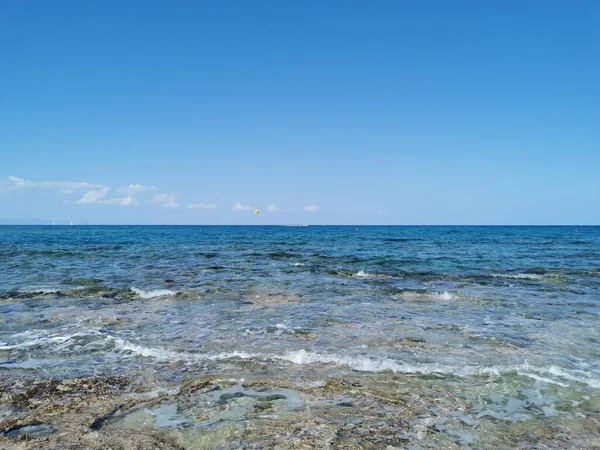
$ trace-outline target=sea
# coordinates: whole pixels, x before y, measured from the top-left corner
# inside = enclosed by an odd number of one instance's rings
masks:
[[[97,427],[99,433],[122,429],[176,436],[183,448],[293,448],[294,442],[326,448],[590,448],[600,443],[600,227],[578,226],[67,226],[0,226],[0,377],[4,380],[60,380],[123,376],[138,388],[124,388],[119,392],[130,404]],[[212,383],[192,396],[188,387],[199,379]],[[61,425],[49,416],[49,436],[59,435]],[[4,398],[5,410],[17,407]],[[34,424],[36,411],[25,409]]]

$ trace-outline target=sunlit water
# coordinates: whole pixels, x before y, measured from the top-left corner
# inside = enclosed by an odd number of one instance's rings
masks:
[[[0,375],[69,376],[116,372],[131,376],[153,369],[164,378],[181,379],[185,371],[216,374],[258,372],[264,377],[304,377],[317,383],[332,377],[361,376],[366,382],[401,376],[418,391],[434,380],[448,398],[439,410],[460,409],[463,430],[453,438],[466,445],[474,441],[469,429],[486,420],[509,424],[529,420],[596,420],[600,387],[600,227],[523,227],[55,227],[0,227]]]

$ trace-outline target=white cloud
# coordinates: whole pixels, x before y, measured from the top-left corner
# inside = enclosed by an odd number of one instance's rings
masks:
[[[114,198],[107,200],[102,200],[98,203],[109,204],[114,204],[124,206],[134,206],[138,205],[138,202],[131,196],[126,196],[128,197],[118,198]]]
[[[238,211],[248,211],[254,209],[250,206],[245,206],[238,202],[232,209]]]
[[[133,195],[134,194],[140,192],[145,192],[154,191],[158,189],[156,186],[146,186],[135,184],[131,184],[131,185],[119,188],[117,192],[127,192],[127,197],[117,197],[108,199],[104,199],[110,188],[107,187],[97,190],[90,191],[75,203],[82,204],[107,204],[125,206],[137,206],[139,203]],[[160,202],[164,203],[164,206],[175,207],[180,206],[175,203],[175,197],[170,194],[162,194],[156,202]]]
[[[309,212],[318,212],[319,208],[317,206],[313,205],[309,205],[309,206],[304,207],[304,211]]]
[[[197,203],[195,204],[190,204],[186,207],[188,208],[191,209],[197,209],[195,208],[204,209],[216,209],[216,205],[214,204],[207,204],[201,203]]]
[[[95,190],[87,192],[84,196],[74,203],[81,204],[109,204],[125,206],[135,206],[139,204],[134,198],[130,196],[119,198],[104,199],[110,188],[107,187],[100,190]],[[68,203],[68,200],[64,200],[63,203]]]
[[[130,185],[122,187],[121,187],[116,191],[121,192],[125,192],[130,196],[134,195],[134,194],[142,192],[146,192],[157,191],[158,187],[153,185],[149,186],[142,185],[138,184],[130,184]]]
[[[77,204],[92,204],[99,203],[106,195],[111,188],[105,187],[98,190],[93,190],[86,193],[83,197],[76,201]]]
[[[162,206],[165,207],[172,208],[176,208],[180,206],[180,204],[176,202],[176,198],[175,194],[171,193],[162,193],[164,194],[159,194],[155,196],[153,200],[150,201],[150,203],[162,203]]]
[[[0,181],[0,190],[7,191],[30,188],[45,189],[54,189],[70,191],[87,189],[86,190],[97,189],[95,190],[106,188],[107,186],[100,184],[96,184],[85,182],[63,181],[34,181],[22,179],[14,176],[10,176],[5,179]]]
[[[389,214],[388,211],[382,211],[384,210],[380,211],[376,214],[386,216]]]
[[[17,189],[23,188],[33,182],[22,179],[12,176],[8,176],[6,183],[7,186],[11,186]]]
[[[144,200],[145,194],[159,190],[157,186],[151,185],[132,184],[118,188],[116,192],[124,193],[124,197],[107,198],[107,194],[111,191],[110,187],[105,185],[85,182],[71,181],[37,181],[27,180],[13,176],[9,176],[5,178],[0,178],[0,193],[13,191],[23,189],[41,189],[58,190],[64,195],[71,195],[83,190],[86,191],[83,196],[75,200],[66,199],[61,202],[65,203],[88,204],[108,204],[124,206],[135,206],[139,204],[138,195]],[[160,203],[163,207],[174,208],[179,207],[175,194],[171,193],[163,193],[157,195],[146,203]],[[193,208],[215,209],[217,205],[197,203],[187,206]]]

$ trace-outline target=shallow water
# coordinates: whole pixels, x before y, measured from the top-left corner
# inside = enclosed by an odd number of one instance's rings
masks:
[[[0,374],[4,376],[70,377],[117,372],[135,378],[149,372],[170,390],[201,374],[272,380],[291,388],[275,408],[283,416],[303,415],[312,403],[311,415],[337,414],[347,389],[339,388],[339,399],[320,411],[316,398],[302,398],[302,386],[318,387],[334,380],[356,379],[363,397],[384,388],[409,393],[427,403],[428,425],[416,417],[397,436],[420,445],[447,445],[502,448],[521,425],[547,427],[585,439],[598,437],[600,374],[600,227],[513,227],[126,227],[0,227]],[[237,406],[218,420],[243,436],[259,391],[239,387],[255,394],[234,397]],[[145,413],[140,409],[134,413],[145,425],[154,412],[180,428],[195,420],[182,414],[186,407],[174,401]],[[287,404],[292,400],[304,404],[298,411]],[[209,416],[195,422],[214,424]],[[539,438],[530,448],[540,448]],[[554,437],[545,438],[551,448]]]

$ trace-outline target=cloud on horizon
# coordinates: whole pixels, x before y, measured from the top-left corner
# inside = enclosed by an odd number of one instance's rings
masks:
[[[107,187],[99,190],[93,190],[86,193],[83,197],[73,203],[80,204],[111,204],[123,206],[133,206],[138,205],[138,202],[131,196],[120,198],[113,198],[105,200],[106,195],[111,189]]]
[[[61,201],[65,204],[88,205],[115,205],[127,207],[143,204],[156,204],[166,208],[177,208],[181,206],[175,193],[169,192],[160,193],[160,189],[154,185],[131,184],[119,187],[115,189],[103,184],[78,181],[34,181],[12,176],[0,179],[0,194],[6,193],[23,189],[38,189],[55,190],[58,194],[67,197]],[[196,209],[213,210],[217,209],[217,205],[213,203],[188,203],[186,209]],[[294,211],[294,208],[282,208],[270,203],[264,210],[268,213],[288,213]],[[230,210],[236,211],[253,211],[256,207],[237,202]],[[302,211],[314,213],[319,211],[319,207],[313,204],[303,207]],[[377,214],[388,214],[381,211]],[[121,197],[113,196],[121,193]]]
[[[189,209],[215,209],[217,208],[215,204],[208,204],[200,203],[196,203],[194,204],[190,204],[186,207]]]
[[[81,204],[92,204],[99,203],[106,195],[111,189],[107,187],[97,190],[93,190],[88,192],[81,198],[74,203]]]
[[[130,185],[118,188],[116,192],[125,192],[128,196],[132,196],[135,194],[145,192],[157,191],[158,187],[153,185],[149,186],[142,185],[138,184],[130,184]]]
[[[176,198],[175,194],[171,193],[162,193],[164,194],[159,194],[154,197],[149,203],[157,203],[162,204],[163,207],[172,208],[177,208],[181,205],[176,202]]]
[[[23,179],[13,176],[8,176],[7,178],[0,181],[0,191],[9,191],[21,189],[51,189],[60,190],[67,194],[72,193],[76,190],[98,190],[108,187],[105,185],[85,182],[65,181],[42,181],[40,182]]]
[[[102,201],[100,201],[100,203],[109,204],[114,204],[122,206],[136,206],[139,204],[137,200],[131,196],[126,196],[128,197],[118,198],[113,198],[108,200]]]

